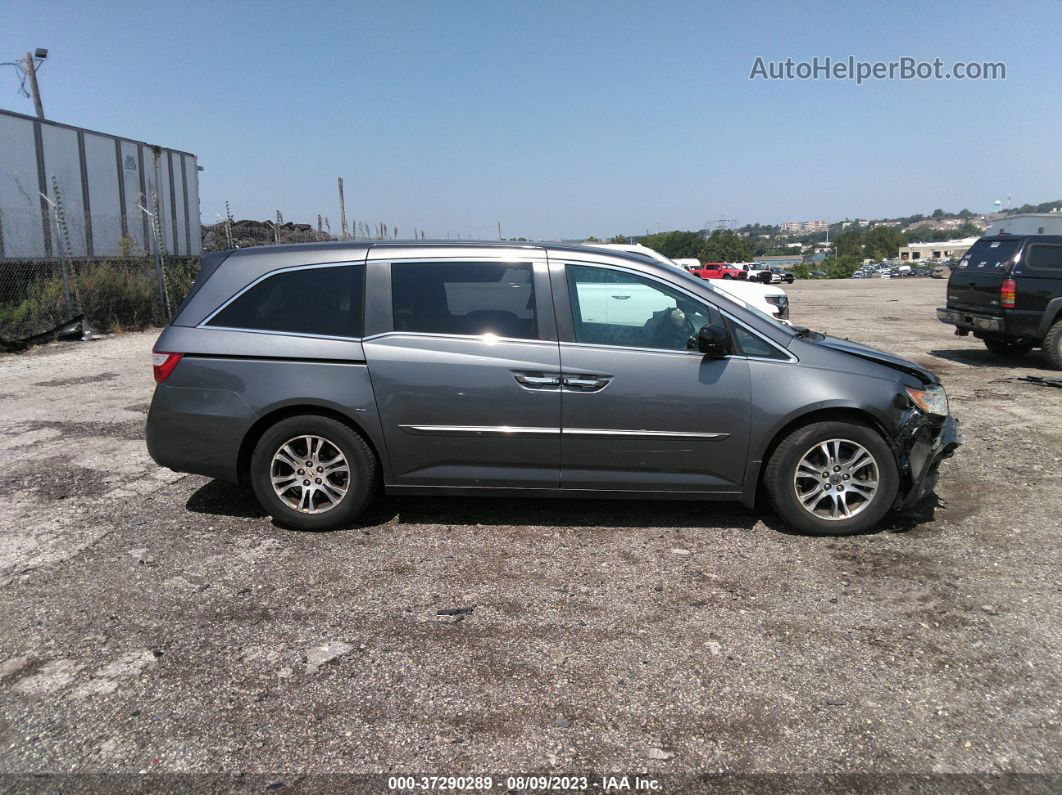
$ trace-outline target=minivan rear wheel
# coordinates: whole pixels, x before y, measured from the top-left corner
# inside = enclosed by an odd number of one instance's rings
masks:
[[[356,519],[372,499],[376,486],[376,459],[364,440],[348,426],[332,418],[313,415],[289,417],[270,427],[258,441],[251,458],[251,482],[258,500],[279,524],[300,530],[325,530],[340,527]]]
[[[843,535],[865,531],[873,527],[888,513],[896,498],[899,480],[893,453],[879,433],[871,427],[853,422],[817,422],[794,430],[775,448],[764,474],[765,485],[772,507],[787,523],[804,532],[816,535]]]

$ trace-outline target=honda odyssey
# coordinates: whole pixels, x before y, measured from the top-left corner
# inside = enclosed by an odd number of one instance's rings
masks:
[[[915,363],[859,344],[783,324],[673,266],[618,251],[554,244],[350,242],[245,249],[204,255],[199,277],[154,348],[155,391],[146,428],[149,452],[161,466],[231,481],[249,482],[265,510],[280,524],[299,529],[327,529],[352,523],[381,488],[388,494],[640,498],[739,500],[752,509],[761,493],[787,524],[811,534],[843,534],[870,529],[892,510],[914,504],[934,486],[940,462],[960,443],[944,389],[935,375]]]

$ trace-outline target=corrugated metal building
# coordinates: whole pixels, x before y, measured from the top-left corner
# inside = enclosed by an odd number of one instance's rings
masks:
[[[201,243],[197,160],[193,154],[0,109],[0,260],[51,257],[61,254],[50,206],[41,193],[54,201],[53,176],[59,188],[72,258],[120,256],[156,252],[150,219],[137,205],[152,210],[152,196],[157,190],[162,247],[167,256],[200,255]]]

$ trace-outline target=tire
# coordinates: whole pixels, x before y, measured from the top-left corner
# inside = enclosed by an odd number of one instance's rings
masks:
[[[315,415],[302,415],[284,419],[267,429],[258,442],[251,457],[250,478],[257,499],[279,525],[300,530],[329,530],[348,525],[362,513],[375,494],[377,481],[377,463],[375,455],[359,434],[343,423],[331,418]],[[338,456],[344,457],[346,468],[345,472]],[[279,487],[274,489],[273,478],[279,481]],[[303,466],[312,461],[311,467]]]
[[[722,278],[725,279],[733,279],[733,277],[729,274],[724,274]]]
[[[846,535],[870,530],[889,512],[895,501],[899,486],[899,476],[891,448],[874,428],[854,422],[827,421],[810,424],[794,430],[775,449],[764,472],[764,483],[771,506],[779,516],[794,528],[812,535]],[[822,448],[823,443],[831,453],[836,449],[840,451],[837,464],[828,463]],[[870,457],[871,463],[860,464],[859,448]],[[837,494],[851,515],[845,518]],[[815,475],[809,473],[810,466],[801,467],[802,462],[814,464]],[[801,496],[810,501],[810,509],[801,504]],[[847,463],[856,463],[856,469],[845,471]],[[830,480],[824,483],[821,474],[828,472]],[[871,489],[870,484],[875,478],[877,488]],[[829,518],[836,508],[838,518]],[[804,474],[797,478],[798,466]]]
[[[1042,343],[1042,352],[1048,363],[1054,369],[1062,370],[1062,319],[1058,319],[1050,328]]]
[[[1033,343],[1022,340],[998,336],[985,336],[983,341],[987,349],[998,357],[1009,360],[1019,359],[1029,352],[1034,347]]]

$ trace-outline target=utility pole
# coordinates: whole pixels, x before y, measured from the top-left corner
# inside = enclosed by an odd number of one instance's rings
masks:
[[[25,67],[24,67],[28,77],[37,117],[42,120],[45,118],[36,74],[36,67],[33,54],[27,52],[24,57]]]
[[[501,241],[502,239],[501,227],[500,220],[497,225],[498,240]]]
[[[341,240],[349,240],[349,233],[345,211],[344,186],[342,177],[338,177],[338,186],[340,209]]]

